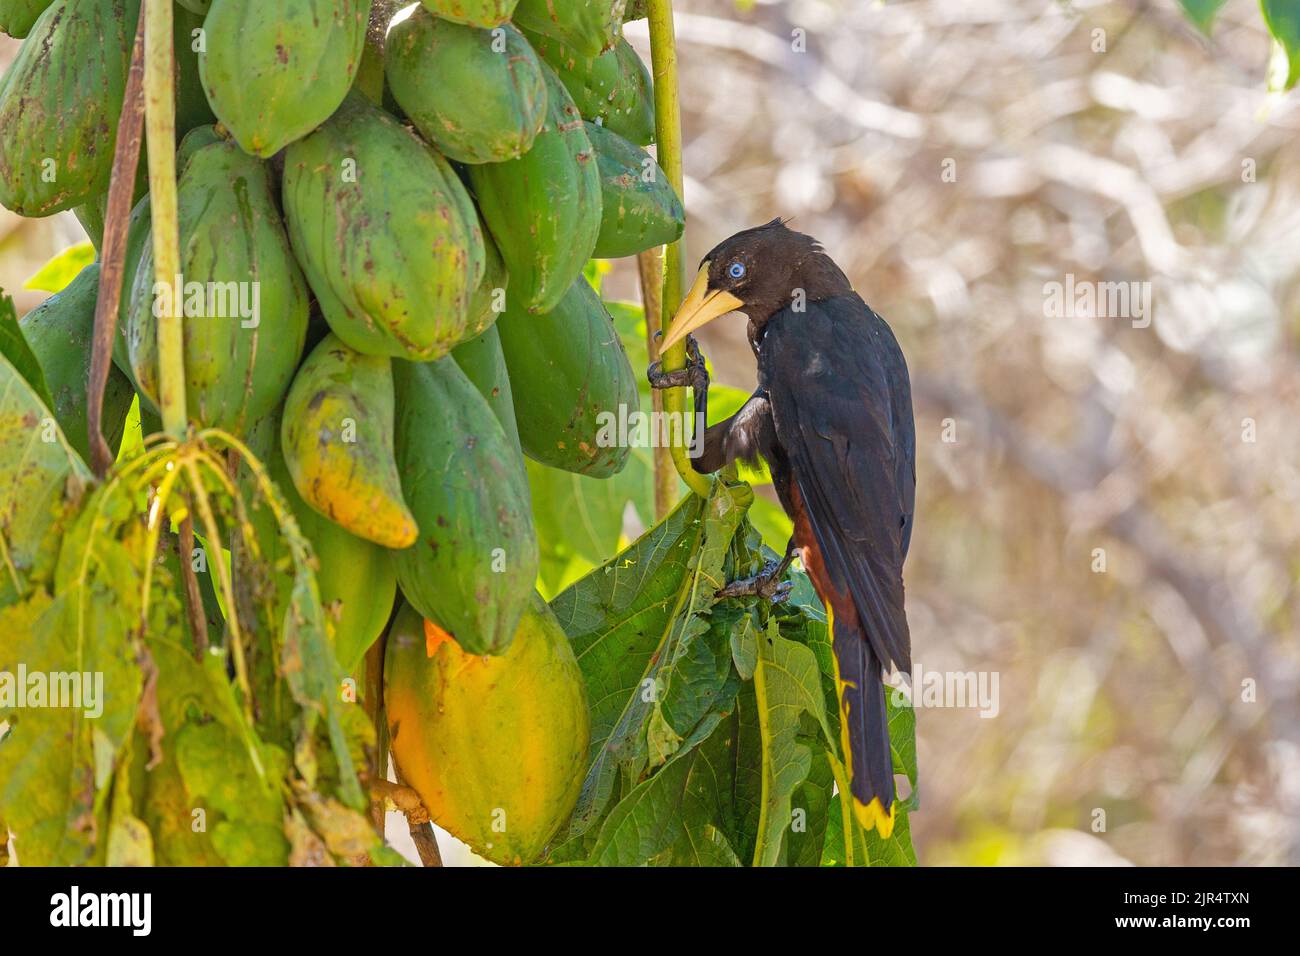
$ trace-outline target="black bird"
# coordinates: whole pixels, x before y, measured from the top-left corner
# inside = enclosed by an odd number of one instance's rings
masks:
[[[688,338],[689,367],[670,374],[653,365],[649,374],[654,387],[693,386],[697,413],[703,413],[709,378],[690,332],[735,310],[748,316],[748,339],[757,359],[759,387],[735,416],[707,428],[693,450],[693,468],[705,474],[736,460],[766,459],[781,503],[794,524],[784,560],[754,579],[729,584],[720,595],[756,594],[779,601],[789,587],[779,582],[796,550],[828,612],[837,669],[842,739],[856,815],[862,824],[888,838],[893,829],[895,793],[882,672],[892,666],[910,674],[910,636],[905,613],[902,569],[911,538],[915,495],[915,438],[908,369],[890,326],[866,304],[818,242],[776,220],[725,239],[705,257],[692,288],[671,323],[661,349]]]

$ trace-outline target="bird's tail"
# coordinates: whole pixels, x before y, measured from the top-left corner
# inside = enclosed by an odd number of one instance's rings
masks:
[[[895,819],[893,769],[881,667],[863,634],[850,627],[837,626],[831,612],[830,625],[836,668],[837,690],[840,704],[841,746],[846,760],[855,815],[864,828],[875,828],[883,839],[892,835]]]

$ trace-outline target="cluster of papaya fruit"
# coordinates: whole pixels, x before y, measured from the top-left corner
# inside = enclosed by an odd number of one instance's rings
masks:
[[[331,614],[339,668],[356,674],[369,647],[388,629],[387,698],[395,760],[437,821],[495,860],[524,863],[536,855],[572,807],[588,745],[585,692],[562,630],[534,589],[539,561],[524,458],[581,474],[606,478],[622,470],[629,451],[597,442],[600,413],[637,407],[636,379],[603,302],[582,274],[588,259],[629,256],[679,238],[684,216],[681,202],[645,147],[654,139],[650,73],[622,34],[622,22],[645,11],[625,0],[429,0],[393,15],[393,4],[358,0],[176,0],[175,20],[178,207],[184,315],[186,400],[190,422],[241,437],[269,466],[315,550],[322,602]],[[0,84],[0,204],[38,218],[73,209],[97,245],[101,241],[117,131],[141,0],[0,0],[0,29],[26,40]],[[103,420],[114,445],[137,395],[146,432],[156,423],[159,393],[155,275],[147,182],[142,172],[129,228],[124,283]],[[99,273],[98,263],[22,322],[57,397],[55,415],[85,454],[87,372]],[[274,554],[276,529],[264,515],[262,550]]]

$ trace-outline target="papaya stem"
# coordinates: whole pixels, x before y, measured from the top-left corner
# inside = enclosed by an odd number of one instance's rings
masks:
[[[656,120],[657,159],[679,197],[683,194],[682,137],[674,27],[671,0],[649,0],[648,13]],[[685,283],[684,237],[666,247],[660,325],[665,332],[683,298]],[[694,470],[689,460],[685,443],[674,440],[668,449],[678,474],[691,490],[706,498],[710,490],[710,480]],[[663,405],[671,420],[687,420],[685,388],[663,390]],[[685,368],[686,352],[685,343],[677,343],[662,355],[662,367],[666,372]],[[680,434],[683,440],[687,429],[683,427]]]
[[[638,254],[637,259],[644,315],[646,320],[647,365],[660,359],[656,338],[658,322],[662,307],[663,265],[662,249],[657,247]],[[677,491],[678,481],[669,449],[656,442],[653,450],[654,498],[655,522],[661,522],[672,508]],[[653,420],[659,420],[663,411],[663,391],[658,389],[651,389]]]
[[[110,369],[112,350],[121,300],[129,219],[142,138],[144,107],[143,94],[145,17],[140,17],[134,42],[117,135],[100,256],[101,266],[95,314],[91,363],[87,394],[88,441],[93,469],[101,479],[113,464],[114,457],[102,434],[103,399]]]
[[[172,0],[146,0],[143,13],[145,19],[145,119],[152,218],[152,239],[155,269],[155,295],[161,288],[171,291],[162,295],[162,307],[158,322],[159,382],[159,403],[164,430],[179,441],[185,437],[187,418],[185,386],[184,336],[181,312],[180,261],[175,156],[175,104]]]
[[[387,29],[393,17],[397,5],[391,0],[375,0],[372,7],[362,56],[353,86],[375,105],[382,107],[385,78],[385,50]]]
[[[443,863],[435,832],[426,809],[421,802],[417,807],[400,806],[407,820],[409,832],[424,867],[442,867]],[[409,789],[398,768],[394,764],[395,774],[402,789]]]
[[[193,556],[195,540],[191,507],[187,512],[179,527],[178,556],[184,587],[183,594],[188,623],[190,627],[195,659],[201,661],[208,650],[208,630],[197,577],[193,565]]]

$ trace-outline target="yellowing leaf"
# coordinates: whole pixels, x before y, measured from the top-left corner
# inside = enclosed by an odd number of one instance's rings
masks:
[[[27,280],[23,287],[29,290],[42,291],[56,294],[62,291],[85,267],[95,260],[95,249],[91,242],[87,241],[73,246],[66,249],[47,262],[37,273]]]

